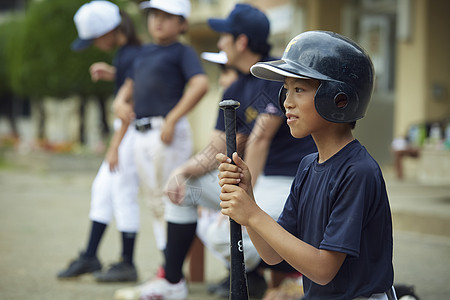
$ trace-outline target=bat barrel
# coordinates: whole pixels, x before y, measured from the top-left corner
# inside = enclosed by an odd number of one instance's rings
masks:
[[[230,251],[231,255],[230,276],[230,291],[229,300],[241,300],[248,299],[248,292],[247,281],[245,273],[245,267],[242,237],[241,225],[236,222],[230,218]]]

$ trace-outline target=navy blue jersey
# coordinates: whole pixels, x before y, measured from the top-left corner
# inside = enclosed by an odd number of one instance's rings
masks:
[[[274,104],[277,98],[278,92],[282,84],[278,82],[268,81],[257,78],[250,74],[240,74],[237,80],[224,92],[223,99],[232,99],[240,102],[240,106],[236,111],[236,129],[238,133],[249,135],[251,132],[256,119],[260,112],[266,109],[266,106],[272,106],[274,114],[280,114],[280,112]],[[216,129],[219,130],[224,131],[224,119],[223,112],[219,111],[218,118],[216,122]]]
[[[301,162],[283,211],[278,220],[279,224],[296,237],[317,248],[340,252],[347,254],[346,259],[335,277],[328,285],[321,286],[304,277],[303,285],[306,299],[351,299],[361,296],[368,297],[374,293],[386,292],[393,285],[393,274],[392,255],[393,247],[391,213],[383,176],[378,164],[358,141],[354,140],[325,162],[319,165],[317,153],[306,156]]]
[[[139,52],[141,47],[136,45],[125,45],[120,47],[115,55],[113,60],[113,64],[116,69],[115,84],[115,95],[118,90],[123,84],[126,78],[130,76],[133,61]]]
[[[204,73],[201,63],[193,48],[177,42],[168,46],[164,46],[153,44],[143,46],[138,57],[134,61],[131,77],[134,81],[134,110],[137,118],[156,116],[166,116],[169,112],[178,102],[183,94],[186,83],[195,75]]]

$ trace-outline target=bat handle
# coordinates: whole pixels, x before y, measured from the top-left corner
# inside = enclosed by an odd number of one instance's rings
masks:
[[[236,140],[236,110],[240,105],[239,101],[231,100],[224,100],[219,103],[219,107],[224,111],[224,118],[226,138],[227,152],[227,156],[231,158],[233,153],[237,151]]]
[[[248,299],[248,293],[247,282],[245,272],[245,268],[243,247],[241,225],[230,218],[230,251],[231,255],[230,278],[230,293],[229,300],[243,300]],[[233,153],[237,151],[236,140],[236,110],[240,104],[238,101],[232,100],[224,100],[219,103],[219,107],[224,110],[224,116],[227,150],[227,156],[231,158]]]

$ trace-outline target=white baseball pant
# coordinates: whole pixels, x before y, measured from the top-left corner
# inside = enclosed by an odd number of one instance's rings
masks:
[[[109,224],[113,216],[115,217],[117,228],[120,232],[138,232],[140,223],[139,214],[138,191],[139,193],[139,181],[133,155],[133,145],[135,133],[134,127],[130,125],[119,147],[118,152],[119,158],[117,170],[111,173],[108,162],[103,161],[92,185],[91,196],[90,219],[100,223]],[[113,126],[117,130],[121,125],[120,120],[116,119]]]
[[[137,167],[144,199],[149,206],[153,217],[153,228],[158,249],[163,250],[166,245],[166,232],[164,216],[165,204],[171,202],[164,193],[164,188],[170,174],[174,169],[189,159],[192,153],[191,129],[188,121],[185,117],[181,119],[176,123],[174,137],[172,143],[168,145],[161,142],[161,128],[164,121],[163,117],[151,117],[150,121],[152,128],[144,132],[136,131],[134,147],[135,162]]]

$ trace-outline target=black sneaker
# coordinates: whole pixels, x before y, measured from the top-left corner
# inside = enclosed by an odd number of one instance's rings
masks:
[[[267,283],[263,275],[262,275],[261,275],[257,270],[246,273],[247,277],[247,281],[249,298],[258,299],[262,299],[267,289]]]
[[[265,279],[257,270],[246,273],[249,298],[258,299],[262,299],[267,289],[267,283]],[[224,299],[229,298],[230,288],[230,277],[228,276],[221,281],[217,284],[208,286],[208,292],[216,296]]]
[[[408,299],[415,300],[419,300],[419,298],[415,293],[414,286],[410,285],[400,284],[394,284],[395,294],[396,292],[397,299],[400,299],[404,297]]]
[[[133,264],[126,262],[122,261],[117,263],[110,266],[106,272],[96,272],[93,274],[98,282],[133,282],[137,281],[137,272],[135,267]]]
[[[230,284],[228,281],[228,284],[225,284],[218,286],[214,293],[214,295],[220,298],[225,299],[229,299],[230,295]]]
[[[230,277],[228,274],[228,276],[221,280],[220,282],[213,284],[208,285],[207,288],[208,293],[213,294],[221,298],[229,298],[230,281]]]
[[[102,266],[97,257],[86,257],[81,254],[78,258],[71,262],[67,269],[59,272],[57,276],[59,280],[60,279],[74,278],[86,273],[91,273],[96,271],[101,270]]]

